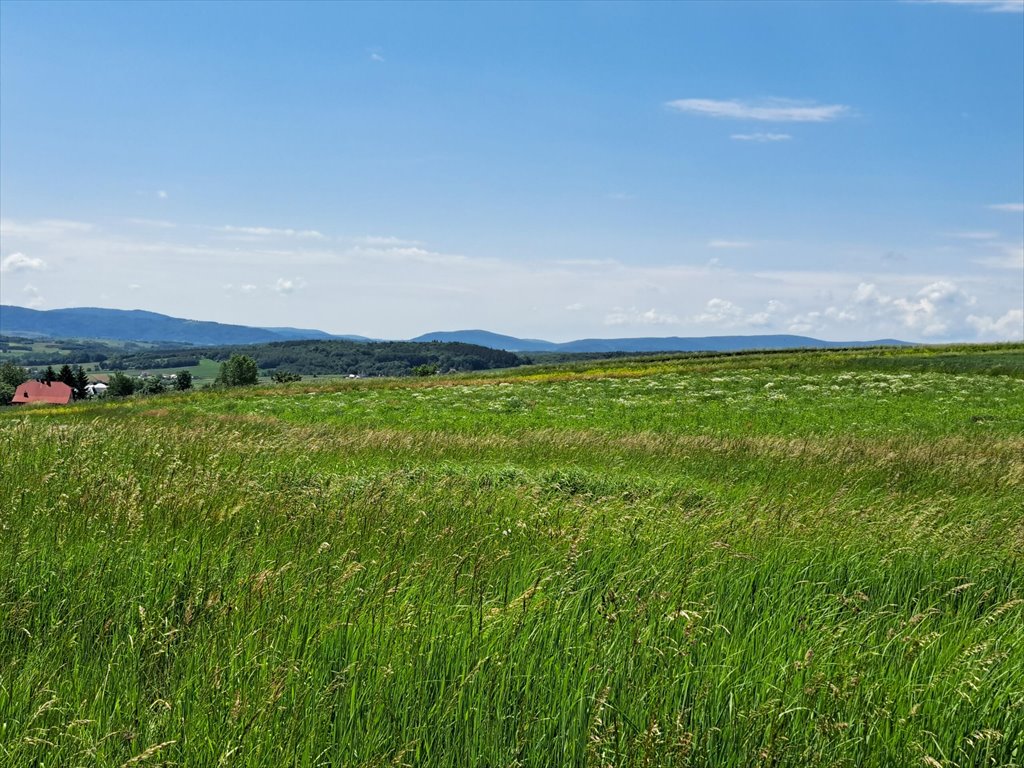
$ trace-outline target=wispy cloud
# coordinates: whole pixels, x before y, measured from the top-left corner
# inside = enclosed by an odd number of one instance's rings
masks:
[[[974,259],[975,263],[991,268],[1000,269],[1024,270],[1024,245],[990,244],[997,247],[1002,251],[1001,255],[984,257]]]
[[[780,301],[772,299],[767,302],[764,309],[758,312],[748,313],[740,306],[731,301],[716,297],[707,302],[703,311],[692,317],[693,322],[703,325],[712,325],[722,329],[743,326],[763,327],[771,323],[776,316],[785,310],[785,305]]]
[[[355,238],[356,244],[364,246],[373,247],[408,246],[417,246],[422,245],[422,241],[413,240],[391,236],[380,236],[368,235]]]
[[[260,238],[265,237],[294,237],[312,239],[323,239],[325,235],[315,230],[298,230],[290,228],[256,227],[225,225],[214,229],[229,235]]]
[[[733,134],[729,137],[734,140],[741,141],[759,143],[768,143],[786,141],[793,139],[790,134],[782,133],[766,133],[758,132],[745,134],[739,133]]]
[[[47,269],[47,263],[41,258],[30,257],[20,252],[15,252],[4,258],[0,263],[0,272],[9,273],[27,271],[38,271]]]
[[[1024,203],[1002,203],[998,204],[994,204],[987,206],[992,210],[1004,212],[1019,213],[1024,213]]]
[[[301,277],[291,278],[282,278],[277,279],[273,286],[273,290],[282,295],[292,294],[297,290],[305,287],[305,282]]]
[[[1002,320],[1008,311],[1021,308],[1021,250],[1019,238],[948,241],[945,248],[910,251],[916,271],[909,274],[894,262],[883,269],[879,259],[885,249],[873,243],[860,247],[860,261],[847,272],[825,263],[802,269],[769,269],[767,257],[755,265],[712,268],[696,263],[703,258],[755,252],[708,248],[709,237],[692,245],[685,261],[604,260],[604,253],[540,254],[529,260],[454,254],[425,245],[398,245],[404,238],[376,238],[376,246],[358,245],[356,236],[329,236],[324,239],[269,238],[250,243],[218,236],[217,230],[181,224],[174,230],[123,225],[121,229],[52,221],[4,221],[4,257],[15,252],[46,261],[49,271],[0,275],[1,303],[25,305],[43,298],[22,292],[29,279],[41,287],[47,306],[80,306],[84,295],[113,306],[136,307],[144,295],[147,309],[181,315],[181,295],[189,296],[189,316],[203,319],[221,313],[228,295],[234,320],[256,325],[302,325],[393,338],[407,338],[432,327],[505,327],[519,336],[579,338],[614,329],[617,335],[696,335],[714,332],[784,332],[789,328],[825,338],[894,338],[956,340],[1002,338],[999,328],[1012,327],[1013,317]],[[755,239],[756,232],[722,230],[721,245],[747,242],[770,257],[775,243]],[[872,286],[858,303],[853,295],[859,283]],[[530,295],[528,312],[513,297]],[[127,290],[132,281],[145,287],[137,294]],[[199,269],[205,280],[188,282]],[[109,274],[125,276],[111,284]]]
[[[917,4],[946,5],[957,5],[970,7],[987,12],[998,13],[1024,13],[1024,0],[911,0]]]
[[[903,263],[908,261],[907,255],[901,252],[893,250],[888,250],[881,257],[882,261],[890,264]]]
[[[361,246],[350,251],[348,255],[365,261],[372,261],[380,263],[414,263],[440,265],[464,265],[469,266],[486,264],[488,260],[479,258],[475,259],[457,254],[450,254],[431,250],[416,246]]]
[[[796,315],[788,320],[788,331],[801,334],[820,330],[824,324],[840,322],[845,323],[857,321],[858,317],[851,310],[830,306],[822,310],[815,310]]]
[[[140,226],[164,229],[174,228],[176,225],[172,222],[164,220],[141,218],[129,218],[124,221],[130,224]]]
[[[170,194],[165,190],[157,190],[156,195],[159,199],[164,200],[168,199]]]
[[[570,267],[612,267],[617,266],[621,263],[611,258],[595,259],[580,258],[578,259],[555,259],[552,263],[559,266]]]
[[[1024,311],[1017,309],[1011,309],[1000,317],[969,315],[966,319],[967,324],[973,328],[980,336],[1005,340],[1024,340]]]
[[[37,287],[31,284],[26,284],[22,291],[26,298],[26,306],[30,308],[37,308],[43,305],[45,301],[41,295]]]
[[[41,240],[49,242],[58,238],[94,232],[95,228],[92,224],[78,221],[59,219],[46,219],[29,222],[6,219],[0,219],[0,236],[7,237],[15,237],[33,240]]]
[[[981,241],[994,239],[998,237],[998,233],[990,231],[965,231],[961,232],[954,232],[946,233],[946,237],[967,240]]]
[[[604,319],[605,325],[613,326],[622,325],[671,325],[680,323],[680,318],[674,314],[658,312],[654,307],[644,312],[633,307],[626,310],[616,306]]]
[[[226,294],[231,295],[237,294],[248,295],[255,294],[258,290],[257,285],[250,283],[237,284],[231,283],[226,283],[223,287]]]
[[[848,115],[851,111],[850,106],[839,104],[819,104],[809,102],[775,98],[756,101],[728,100],[690,98],[666,102],[667,107],[675,111],[716,118],[763,121],[768,122],[829,122]]]

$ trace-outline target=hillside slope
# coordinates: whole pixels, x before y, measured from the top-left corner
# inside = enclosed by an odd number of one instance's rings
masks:
[[[172,342],[197,345],[246,344],[299,339],[349,338],[362,341],[364,337],[333,336],[321,330],[289,328],[264,328],[185,319],[141,310],[123,310],[100,308],[72,308],[48,310],[37,310],[9,305],[0,305],[0,334],[11,336],[106,339],[148,342]]]

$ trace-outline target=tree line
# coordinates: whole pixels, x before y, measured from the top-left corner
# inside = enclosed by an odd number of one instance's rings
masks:
[[[70,339],[31,339],[14,336],[0,336],[0,351],[6,361],[29,368],[48,365],[59,366],[65,364],[104,363],[111,358],[138,350],[152,349],[154,345],[131,342],[108,343],[96,340]],[[40,342],[55,349],[33,350],[33,345]]]
[[[239,354],[253,359],[259,370],[272,374],[279,371],[287,371],[302,375],[403,376],[421,372],[424,366],[439,371],[466,371],[514,367],[526,363],[524,359],[512,353],[480,346],[455,342],[356,342],[340,340],[305,340],[238,346],[190,348],[175,351],[166,349],[143,351],[112,357],[107,364],[112,369],[157,369],[195,365],[202,357],[224,363]]]

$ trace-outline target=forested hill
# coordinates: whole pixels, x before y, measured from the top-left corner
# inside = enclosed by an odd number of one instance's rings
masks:
[[[0,333],[11,336],[98,339],[207,345],[264,343],[282,340],[340,338],[364,341],[364,337],[335,336],[316,329],[254,327],[178,318],[147,311],[81,307],[49,310],[38,310],[10,305],[0,305]]]
[[[418,366],[432,366],[443,372],[515,367],[527,362],[513,353],[464,343],[373,342],[366,343],[338,340],[300,340],[251,345],[199,347],[142,351],[109,358],[105,367],[112,369],[173,369],[194,366],[203,358],[224,361],[234,354],[245,354],[256,360],[260,369],[265,372],[284,370],[305,375],[343,375],[354,374],[368,376],[382,375],[395,376],[407,375]]]

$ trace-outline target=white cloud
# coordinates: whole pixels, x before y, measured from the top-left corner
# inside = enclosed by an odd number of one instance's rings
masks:
[[[821,323],[822,313],[817,311],[813,311],[807,313],[794,316],[789,322],[788,329],[791,333],[802,334],[814,331],[819,328]]]
[[[855,322],[858,318],[851,310],[830,306],[821,311],[812,311],[796,315],[789,320],[788,331],[795,333],[802,334],[810,332],[821,331],[831,321],[841,323]]]
[[[419,241],[390,236],[373,236],[369,235],[356,238],[354,240],[357,245],[362,245],[370,247],[395,246],[418,246],[423,244]]]
[[[162,220],[139,218],[129,218],[125,220],[129,223],[140,226],[164,229],[174,228],[176,226],[173,222]]]
[[[757,327],[763,327],[769,325],[779,313],[785,311],[785,305],[777,300],[773,299],[768,301],[764,310],[750,315],[746,318],[746,322],[750,325]]]
[[[827,122],[835,120],[850,113],[850,107],[839,104],[824,105],[787,99],[767,99],[755,102],[735,100],[699,99],[692,98],[668,101],[666,107],[676,111],[716,118],[750,120],[770,122]]]
[[[159,199],[164,200],[168,199],[169,196],[167,190],[157,190],[156,195]]]
[[[760,143],[771,143],[791,140],[793,138],[790,134],[780,133],[764,133],[758,132],[743,134],[741,133],[731,134],[730,138],[734,140],[740,141]]]
[[[47,269],[47,264],[43,259],[39,258],[30,257],[20,252],[15,252],[4,258],[0,264],[0,272],[38,271]]]
[[[63,219],[44,219],[38,223],[45,227],[64,231],[79,232],[92,232],[96,226],[90,223],[73,220]]]
[[[271,237],[293,237],[311,239],[324,239],[324,235],[317,230],[298,230],[290,228],[255,227],[225,225],[214,229],[227,234],[256,238]]]
[[[610,267],[619,266],[620,262],[610,258],[600,259],[593,259],[581,258],[579,259],[555,259],[552,263],[560,266],[573,267]]]
[[[743,309],[732,302],[721,298],[713,298],[707,302],[704,312],[695,316],[694,320],[699,323],[721,325],[733,325],[742,320],[743,314]]]
[[[567,305],[565,308],[568,311],[575,312],[584,309],[584,304],[579,302],[578,302]]]
[[[1000,269],[1024,270],[1024,244],[1019,245],[997,244],[990,244],[1002,250],[1002,255],[998,256],[991,256],[974,259],[975,263],[991,268]]]
[[[634,307],[624,311],[621,307],[615,307],[604,319],[605,325],[613,326],[624,325],[670,325],[679,323],[679,317],[670,313],[661,313],[652,308],[645,311],[638,310]]]
[[[713,325],[720,329],[733,328],[743,326],[763,327],[770,324],[778,315],[785,310],[785,304],[775,299],[768,300],[763,311],[747,313],[742,307],[731,301],[720,298],[713,298],[706,303],[704,311],[692,317],[693,322],[704,325]]]
[[[59,219],[47,219],[39,220],[29,223],[7,219],[0,219],[0,236],[50,242],[56,239],[93,232],[96,228],[92,224],[83,222]]]
[[[878,317],[893,319],[899,322],[906,331],[917,333],[924,337],[933,337],[947,335],[960,329],[963,308],[976,305],[976,298],[969,295],[950,280],[938,280],[925,286],[912,296],[894,297],[884,293],[873,284],[861,283],[855,291],[853,301]]]
[[[997,13],[1024,13],[1024,0],[913,0],[918,4],[947,5],[958,5],[976,8],[983,11]]]
[[[990,316],[977,316],[972,314],[967,317],[967,323],[981,336],[999,340],[1024,340],[1024,311],[1013,308],[1000,317],[994,319]]]
[[[223,288],[226,294],[231,295],[236,293],[246,295],[252,295],[258,291],[257,285],[250,283],[245,283],[237,285],[233,283],[228,283],[223,285]],[[292,289],[297,287],[293,284]]]
[[[139,290],[143,287],[139,284],[137,283],[133,283],[128,285],[128,289],[133,292]]]
[[[824,314],[827,318],[843,322],[853,322],[857,320],[857,316],[850,311],[829,306],[825,311]]]
[[[1019,213],[1024,213],[1024,203],[1002,203],[998,204],[994,204],[987,206],[992,210],[1004,212]]]
[[[864,283],[860,283],[854,292],[853,297],[854,302],[860,304],[875,302],[883,304],[887,303],[891,300],[888,296],[884,296],[875,284]]]
[[[439,265],[483,265],[490,262],[486,259],[473,259],[457,254],[448,254],[413,246],[399,246],[397,247],[373,247],[357,248],[350,252],[351,255],[378,261],[430,264]]]
[[[386,61],[380,49],[368,49],[368,54],[369,60],[373,62],[382,63]]]
[[[297,290],[305,287],[306,283],[300,276],[295,278],[278,278],[273,286],[273,290],[282,295],[287,295],[293,293]]]
[[[722,249],[740,249],[752,247],[752,243],[748,241],[731,240],[723,239],[713,239],[707,243],[707,246],[711,248]]]
[[[995,324],[1008,309],[1021,307],[1023,269],[987,269],[969,260],[982,257],[1004,260],[1004,239],[962,241],[934,251],[936,259],[925,259],[926,250],[913,251],[914,272],[906,275],[899,264],[882,268],[878,243],[861,244],[859,269],[880,268],[877,277],[823,263],[804,268],[768,269],[769,257],[754,267],[700,265],[706,257],[754,252],[706,248],[707,239],[698,241],[682,261],[628,254],[615,261],[616,250],[540,250],[530,257],[502,258],[447,253],[422,245],[394,244],[400,238],[380,239],[375,246],[357,245],[354,236],[245,241],[219,239],[210,228],[183,225],[167,230],[145,227],[54,227],[51,223],[14,222],[15,235],[4,234],[4,256],[15,250],[45,260],[50,271],[0,275],[0,301],[25,305],[24,281],[44,273],[46,306],[78,306],[93,303],[124,308],[139,308],[139,296],[146,295],[145,309],[190,317],[255,325],[299,325],[387,338],[407,338],[435,328],[483,327],[520,336],[563,340],[604,335],[695,335],[719,332],[715,325],[694,320],[695,315],[722,316],[721,333],[781,332],[800,321],[813,324],[813,336],[838,339],[903,338],[914,340],[964,340],[980,338],[966,316],[990,316]],[[904,322],[924,329],[925,301],[935,307],[932,325],[944,324],[948,331],[928,336]],[[953,282],[963,295],[944,296],[941,290],[919,295],[921,289],[944,280]],[[108,274],[119,274],[146,287],[136,295],[121,281],[111,285]],[[770,257],[781,245],[752,239],[753,247]],[[853,298],[860,282],[865,297],[883,297],[860,305]],[[527,313],[515,297],[531,296]],[[815,243],[813,252],[828,251],[829,243]],[[705,306],[714,296],[729,304]],[[206,279],[189,282],[199,269]],[[278,295],[282,298],[269,302],[257,298]]]
[[[947,237],[966,240],[978,240],[978,241],[995,239],[998,235],[998,233],[990,231],[965,231],[963,232],[956,232],[946,233]]]
[[[22,292],[27,296],[26,302],[26,306],[30,308],[37,308],[43,305],[45,301],[41,295],[37,287],[31,284],[26,284],[23,288]]]

